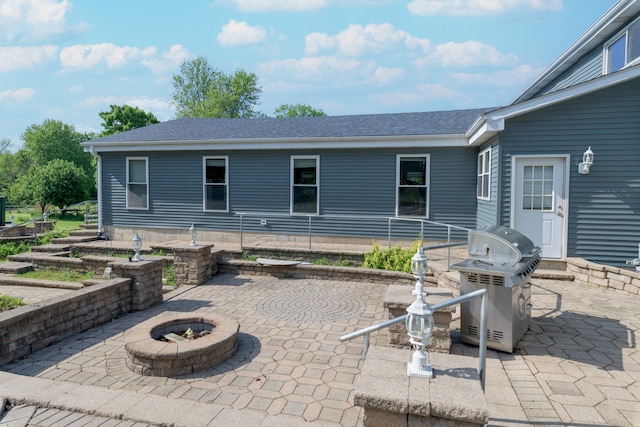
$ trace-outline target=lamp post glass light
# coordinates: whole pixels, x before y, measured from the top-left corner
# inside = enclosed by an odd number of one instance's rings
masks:
[[[142,260],[140,253],[140,251],[142,248],[142,240],[138,234],[137,231],[132,241],[132,246],[135,252],[135,256],[131,260],[136,262]]]
[[[190,246],[196,246],[196,242],[195,240],[197,236],[197,232],[193,223],[192,224],[188,231],[191,238]]]
[[[428,358],[423,349],[429,344],[434,325],[433,318],[433,311],[429,305],[425,300],[426,293],[424,289],[424,276],[427,271],[427,259],[424,254],[423,247],[421,242],[416,253],[412,258],[411,266],[413,275],[417,279],[415,287],[412,293],[417,299],[406,309],[408,314],[405,325],[409,336],[410,342],[416,349],[412,356],[412,360],[407,365],[407,375],[412,376],[426,378],[433,378],[432,366],[428,364]]]

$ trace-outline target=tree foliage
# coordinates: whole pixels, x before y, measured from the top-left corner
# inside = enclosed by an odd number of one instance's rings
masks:
[[[176,108],[176,116],[180,118],[253,118],[262,115],[254,109],[259,103],[262,90],[258,85],[258,77],[253,73],[249,73],[241,69],[236,70],[232,75],[228,75],[210,66],[205,58],[201,56],[195,59],[184,61],[181,65],[179,74],[173,75],[172,80],[174,91],[171,99]]]
[[[72,204],[80,202],[86,199],[88,192],[88,179],[84,171],[73,163],[69,161],[60,159],[54,159],[43,167],[34,168],[30,177],[30,183],[31,199],[39,203],[43,208],[48,205],[52,205],[62,209]]]
[[[110,105],[110,110],[98,113],[103,120],[101,125],[104,129],[99,136],[106,136],[146,126],[152,124],[159,123],[159,120],[151,113],[146,112],[140,108],[127,105]]]
[[[283,104],[274,110],[274,117],[278,118],[295,117],[323,116],[326,116],[325,112],[320,109],[316,109],[311,106],[307,104]]]
[[[91,155],[83,150],[80,143],[89,139],[89,135],[77,132],[73,126],[56,120],[47,119],[41,124],[36,124],[29,126],[21,136],[24,142],[23,149],[35,165],[43,166],[56,159],[61,159],[69,161],[79,167],[89,176],[93,175],[94,162]]]

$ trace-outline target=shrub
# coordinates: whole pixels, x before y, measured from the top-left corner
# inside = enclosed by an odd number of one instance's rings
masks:
[[[411,248],[402,248],[401,246],[397,246],[385,249],[380,249],[379,243],[375,243],[371,251],[365,254],[363,267],[367,268],[406,272],[411,274],[411,258],[416,252],[420,242],[416,241]]]
[[[0,311],[3,311],[8,310],[15,307],[24,305],[24,303],[22,299],[9,296],[2,294],[0,294]]]

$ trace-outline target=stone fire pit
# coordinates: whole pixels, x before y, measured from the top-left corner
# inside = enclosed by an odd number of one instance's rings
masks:
[[[166,377],[189,374],[210,368],[228,359],[234,355],[238,346],[237,337],[239,326],[237,320],[225,317],[217,314],[201,315],[185,313],[172,313],[158,316],[144,322],[125,333],[126,366],[132,371],[145,376],[161,376]],[[210,331],[207,335],[194,339],[176,342],[165,340],[165,336],[172,333],[177,335],[190,328],[194,331]]]

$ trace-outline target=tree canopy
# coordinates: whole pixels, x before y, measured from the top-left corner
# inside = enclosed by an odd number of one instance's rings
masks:
[[[262,115],[254,109],[259,102],[262,89],[258,85],[258,77],[253,73],[249,73],[241,69],[235,71],[231,76],[209,65],[206,58],[201,56],[191,60],[187,60],[182,63],[180,69],[180,74],[173,75],[172,80],[174,91],[171,99],[176,108],[176,117],[181,118],[253,118]]]
[[[274,110],[274,117],[278,118],[295,117],[320,116],[326,116],[323,110],[314,108],[307,104],[283,104]]]
[[[43,166],[55,159],[61,159],[69,161],[82,169],[88,176],[92,176],[93,172],[93,159],[91,155],[83,150],[80,143],[90,139],[89,135],[77,132],[73,126],[56,120],[47,119],[41,124],[36,124],[29,126],[21,136],[24,142],[23,149],[35,165]]]
[[[100,124],[104,129],[99,136],[106,136],[146,126],[152,124],[159,123],[159,120],[151,113],[146,112],[140,108],[127,105],[110,105],[110,110],[98,113],[104,122]]]
[[[78,167],[72,162],[60,159],[55,159],[42,167],[34,168],[30,178],[31,183],[30,188],[32,200],[38,202],[43,209],[48,205],[52,205],[62,209],[72,204],[85,200],[88,194],[88,188],[91,183],[82,169]]]

